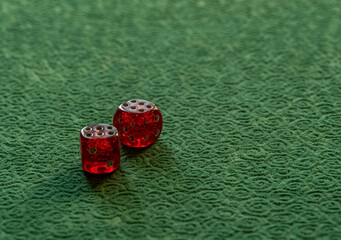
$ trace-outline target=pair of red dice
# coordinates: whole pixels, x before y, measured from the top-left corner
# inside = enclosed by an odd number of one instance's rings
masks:
[[[136,99],[125,102],[119,106],[114,115],[113,120],[113,125],[103,124],[96,124],[87,126],[82,129],[80,133],[82,164],[83,169],[87,172],[98,174],[114,172],[119,167],[120,161],[120,142],[126,146],[138,148],[142,147],[146,147],[154,143],[160,135],[163,123],[161,112],[155,104],[149,101]]]

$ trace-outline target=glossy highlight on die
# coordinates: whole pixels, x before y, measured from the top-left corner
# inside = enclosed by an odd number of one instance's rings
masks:
[[[116,128],[111,125],[105,124],[95,124],[84,127],[80,132],[81,155],[82,157],[82,166],[83,170],[87,172],[96,174],[109,173],[115,171],[119,167],[120,161],[120,146],[118,136],[118,132]]]
[[[149,101],[140,99],[134,99],[123,103],[120,105],[115,113],[113,120],[113,124],[118,130],[121,143],[127,146],[139,148],[140,147],[146,147],[156,142],[160,135],[162,130],[163,122],[162,115],[158,107],[153,103]]]

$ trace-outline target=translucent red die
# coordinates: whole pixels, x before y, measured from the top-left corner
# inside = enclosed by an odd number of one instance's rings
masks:
[[[111,125],[105,124],[95,124],[83,128],[80,133],[81,154],[82,160],[82,166],[85,171],[91,173],[99,174],[112,172],[118,168],[120,163],[120,147],[117,129]]]
[[[115,113],[113,120],[113,125],[118,129],[119,136],[121,143],[127,146],[134,147],[146,147],[154,143],[159,137],[161,133],[163,124],[161,112],[155,104],[149,101],[138,99],[133,99],[135,100],[130,100],[120,105]]]

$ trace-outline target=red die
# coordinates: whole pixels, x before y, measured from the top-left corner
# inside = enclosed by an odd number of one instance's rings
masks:
[[[144,100],[136,100],[138,99],[128,101],[120,105],[115,114],[113,120],[113,124],[117,129],[119,133],[121,143],[128,146],[133,147],[146,147],[150,145],[155,142],[158,138],[161,132],[163,123],[161,113],[158,108],[154,103]]]
[[[118,168],[120,163],[120,146],[118,137],[118,133],[116,128],[110,125],[106,124],[95,124],[83,128],[80,133],[81,150],[82,162],[82,166],[85,171],[98,174],[112,172]]]

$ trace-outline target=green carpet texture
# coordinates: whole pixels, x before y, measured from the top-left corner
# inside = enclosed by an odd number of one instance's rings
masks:
[[[49,1],[27,0],[0,0],[0,240],[55,239],[107,240],[118,239],[162,239],[171,240],[206,239],[210,240],[231,239],[315,239],[332,240],[341,239],[341,0],[288,0],[284,1],[250,0],[69,0]],[[164,124],[162,134],[156,143],[145,149],[132,149],[121,145],[121,165],[114,173],[105,176],[84,174],[81,165],[79,133],[84,126],[97,123],[112,124],[112,119],[118,105],[130,99],[144,99],[154,102],[162,112]]]

